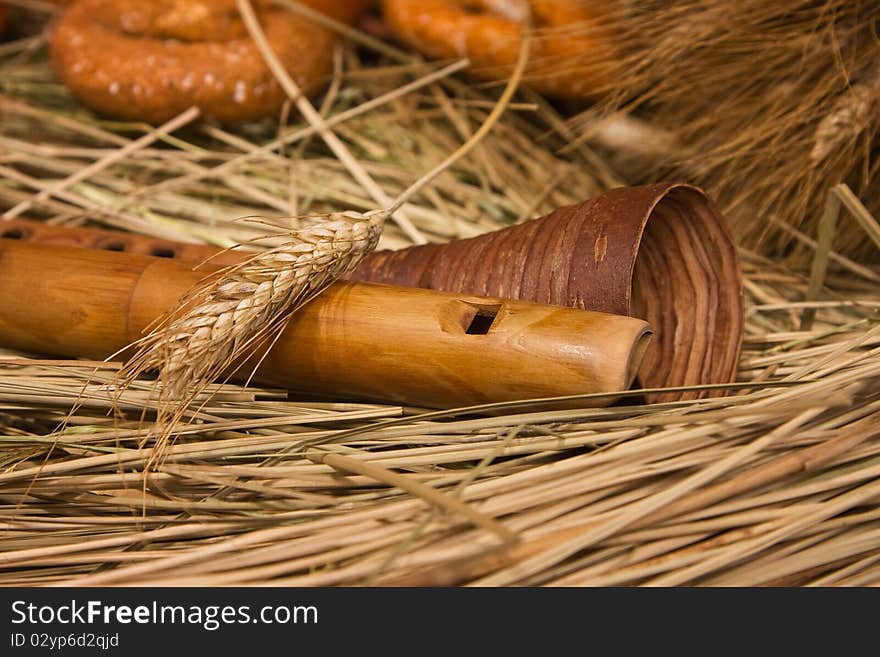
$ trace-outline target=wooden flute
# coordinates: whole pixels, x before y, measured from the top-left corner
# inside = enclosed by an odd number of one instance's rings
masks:
[[[364,283],[344,282],[336,283],[295,314],[258,369],[254,380],[308,395],[445,408],[523,399],[624,391],[633,383],[651,336],[648,323],[634,318],[511,300]],[[194,285],[219,267],[210,264],[194,271],[191,265],[172,259],[106,250],[83,249],[3,238],[0,242],[0,345],[29,352],[77,357],[105,358],[141,337],[145,328],[171,307]],[[588,405],[606,405],[614,396],[590,400]],[[255,363],[244,363],[238,371],[247,377]]]

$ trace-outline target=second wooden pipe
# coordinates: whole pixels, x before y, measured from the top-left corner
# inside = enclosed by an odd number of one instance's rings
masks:
[[[453,407],[521,399],[622,391],[628,389],[637,373],[650,338],[650,327],[640,319],[531,303],[383,285],[347,282],[337,283],[296,313],[258,370],[254,380],[313,395],[434,407]],[[43,245],[14,240],[0,240],[0,346],[40,353],[103,359],[142,336],[143,330],[216,267],[206,266],[196,271],[179,261],[133,254]],[[606,405],[614,400],[610,397],[593,400],[590,405]],[[240,372],[250,374],[247,363]]]

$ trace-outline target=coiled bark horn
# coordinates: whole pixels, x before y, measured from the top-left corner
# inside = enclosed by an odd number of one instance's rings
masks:
[[[372,254],[350,277],[355,280],[522,300],[638,317],[649,322],[655,333],[638,379],[645,388],[678,387],[732,382],[736,375],[742,340],[743,306],[741,275],[735,247],[719,212],[703,190],[684,184],[671,183],[616,189],[582,203],[558,209],[545,217],[473,238],[442,244],[432,244]],[[652,395],[652,401],[699,398],[713,394],[706,390]]]

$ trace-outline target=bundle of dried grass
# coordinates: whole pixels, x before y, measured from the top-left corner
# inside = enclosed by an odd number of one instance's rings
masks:
[[[836,184],[847,183],[875,215],[880,211],[880,181],[876,159],[877,134],[880,123],[880,43],[877,32],[880,6],[867,0],[785,0],[781,2],[708,0],[633,3],[631,13],[608,19],[617,24],[629,53],[605,103],[578,116],[571,125],[586,139],[595,139],[636,156],[627,163],[646,178],[683,177],[702,185],[721,202],[733,226],[745,243],[779,255],[796,242],[787,226],[814,234],[827,192]],[[877,257],[873,245],[866,247],[857,231],[841,231],[838,247],[845,253]],[[647,127],[603,115],[623,108],[648,121]]]

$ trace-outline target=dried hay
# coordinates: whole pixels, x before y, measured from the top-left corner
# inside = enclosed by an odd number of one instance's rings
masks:
[[[747,296],[745,347],[737,383],[729,398],[645,405],[634,391],[629,404],[603,409],[547,411],[530,402],[436,412],[390,406],[288,399],[284,391],[221,384],[204,392],[202,407],[174,429],[174,442],[145,477],[153,447],[140,441],[150,430],[138,421],[153,382],[137,380],[117,400],[127,418],[113,416],[115,363],[49,360],[7,351],[0,362],[0,585],[315,585],[398,584],[566,585],[866,585],[880,583],[880,274],[837,253],[833,231],[797,238],[814,252],[813,269],[796,270],[743,247],[741,251]],[[195,123],[172,132],[99,120],[78,108],[55,82],[32,38],[3,45],[0,78],[0,208],[67,225],[96,222],[150,235],[226,245],[267,236],[268,227],[231,219],[372,208],[375,204],[293,111],[283,125],[254,125],[235,131]],[[490,110],[494,99],[450,76],[452,69],[370,46],[339,53],[337,75],[320,109],[365,170],[393,197],[467,138]],[[560,156],[567,129],[550,107],[527,102],[514,105],[480,147],[412,201],[408,213],[419,235],[436,241],[468,236],[545,213],[620,183],[620,177],[583,144]],[[824,227],[857,207],[840,187],[825,212]],[[389,225],[382,246],[399,247],[414,241],[401,228]],[[63,430],[56,430],[88,381],[87,393]],[[877,228],[869,212],[860,212],[865,233]],[[843,239],[864,240],[864,233],[850,232]]]

